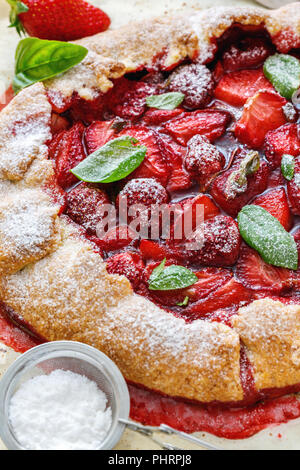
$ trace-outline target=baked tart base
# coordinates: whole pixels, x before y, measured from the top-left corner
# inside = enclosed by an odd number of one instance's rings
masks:
[[[219,227],[226,226],[236,253],[225,256],[223,251],[212,261],[202,253],[198,270],[218,277],[225,301],[215,308],[192,303],[185,309],[149,294],[144,285],[109,268],[112,256],[125,252],[141,254],[140,245],[134,239],[125,249],[105,250],[94,235],[90,219],[78,224],[78,213],[69,206],[74,183],[57,164],[58,140],[72,131],[72,138],[88,133],[96,123],[122,118],[123,133],[143,135],[161,133],[156,142],[161,152],[160,142],[172,152],[186,147],[191,137],[200,133],[214,141],[220,151],[232,150],[232,142],[243,138],[229,130],[230,122],[237,119],[242,105],[230,106],[214,96],[222,74],[235,72],[231,47],[237,42],[242,42],[247,53],[247,42],[256,42],[259,57],[250,55],[250,75],[258,73],[263,59],[275,51],[298,54],[300,46],[300,6],[296,3],[269,13],[255,8],[218,8],[197,13],[194,17],[164,18],[137,24],[78,41],[89,49],[89,53],[82,63],[60,77],[42,84],[38,83],[20,92],[0,114],[0,297],[3,308],[8,316],[43,340],[54,341],[64,339],[82,341],[102,350],[115,361],[128,381],[167,396],[217,407],[249,405],[265,398],[298,391],[300,382],[299,348],[300,344],[298,281],[294,275],[291,279],[280,271],[278,284],[261,289],[238,277],[236,259],[252,255],[235,233],[236,201],[227,207],[218,194],[220,185],[206,186],[207,181],[197,175],[197,186],[216,209]],[[173,91],[187,86],[184,80],[173,75],[183,70],[177,66],[192,67],[203,67],[205,63],[216,86],[201,82],[203,93],[185,100],[182,107],[153,129],[152,123],[158,118],[143,105],[129,102],[136,92],[149,88],[151,95],[159,82],[166,81]],[[195,182],[194,163],[192,159],[175,169],[180,172],[179,183],[172,172],[167,178],[156,160],[152,174],[168,192],[172,201],[182,189],[180,200],[184,200]],[[260,179],[253,177],[249,186],[252,192],[243,205],[268,189],[284,187],[277,177],[274,153],[270,152],[259,168]],[[277,127],[287,126],[291,133],[297,117],[283,114]],[[191,116],[200,122],[192,135],[186,122]],[[212,123],[207,132],[200,131],[203,113]],[[144,271],[163,258],[142,259]],[[136,179],[149,177],[149,166],[135,175]],[[129,101],[120,105],[124,85]],[[228,169],[220,156],[221,176]],[[67,128],[57,130],[58,116]],[[250,142],[246,140],[238,143],[244,149]],[[135,413],[135,419],[150,419]],[[197,429],[188,425],[184,428],[191,432]],[[229,68],[220,72],[220,64]],[[208,145],[206,139],[196,145]],[[88,149],[76,150],[76,156]]]

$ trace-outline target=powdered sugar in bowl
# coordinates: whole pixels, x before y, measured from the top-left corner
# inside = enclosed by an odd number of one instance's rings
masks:
[[[94,433],[88,432],[83,433],[78,432],[78,444],[84,442],[83,437],[87,440],[90,436],[93,441],[97,443],[97,432],[99,432],[99,440],[96,449],[112,449],[120,439],[125,426],[119,422],[119,418],[128,419],[130,404],[128,389],[125,380],[116,365],[105,355],[99,351],[85,344],[69,341],[60,341],[43,344],[30,350],[18,358],[10,367],[0,382],[0,436],[9,450],[27,450],[29,446],[24,445],[26,434],[26,418],[18,420],[18,406],[23,402],[19,400],[18,394],[25,393],[24,399],[30,390],[30,386],[42,386],[43,382],[55,387],[60,379],[60,392],[64,393],[70,387],[80,387],[79,396],[84,396],[100,408],[96,422],[97,426]],[[93,415],[90,410],[90,421],[86,420],[89,413],[81,412],[85,419],[82,423],[82,430],[87,428],[93,420]],[[65,411],[70,410],[70,401],[76,406],[76,392],[72,396],[66,397],[66,404]],[[47,416],[46,405],[41,407],[41,420]],[[62,423],[67,426],[72,424],[72,420],[66,418]],[[60,397],[55,406],[61,405],[63,407],[64,400]],[[12,423],[19,425],[19,433]],[[72,441],[76,434],[72,428]],[[32,412],[36,414],[37,410],[33,407]],[[12,403],[14,403],[13,416],[12,413]],[[45,402],[48,397],[45,393]]]

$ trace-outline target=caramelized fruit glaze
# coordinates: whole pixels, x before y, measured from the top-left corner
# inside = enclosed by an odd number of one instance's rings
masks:
[[[273,213],[298,242],[300,238],[296,190],[281,175],[278,151],[274,151],[274,129],[279,126],[286,142],[290,142],[287,152],[299,156],[298,112],[295,108],[283,114],[277,107],[285,106],[285,100],[273,92],[273,86],[263,77],[262,66],[265,59],[276,51],[265,33],[262,29],[233,26],[217,43],[218,51],[213,62],[208,65],[210,80],[201,79],[202,74],[194,74],[194,82],[180,69],[163,73],[156,71],[138,71],[116,81],[114,88],[91,103],[85,102],[74,96],[59,109],[49,92],[49,98],[54,110],[52,120],[53,139],[49,144],[50,156],[56,166],[56,175],[60,188],[61,211],[85,228],[85,235],[96,244],[101,254],[107,261],[109,271],[127,276],[136,292],[147,297],[155,303],[190,322],[198,318],[230,324],[230,317],[237,313],[239,307],[259,298],[268,296],[288,303],[299,303],[299,273],[266,265],[257,254],[237,238],[231,240],[234,251],[225,262],[213,251],[217,228],[213,224],[216,216],[220,222],[221,241],[235,231],[234,219],[242,206],[256,201],[272,213],[279,205],[282,212]],[[205,405],[168,397],[129,383],[131,399],[131,417],[146,424],[157,425],[163,422],[188,432],[207,431],[219,436],[233,439],[247,437],[273,423],[285,422],[300,416],[300,403],[294,395],[282,396],[300,390],[300,384],[285,389],[267,390],[258,393],[255,389],[252,370],[241,345],[241,380],[244,392],[244,402],[224,405],[219,403]],[[95,208],[98,203],[118,200],[119,194],[129,181],[138,178],[154,178],[166,192],[169,204],[194,200],[204,205],[204,210],[211,244],[205,247],[211,255],[193,253],[191,257],[174,242],[166,240],[137,240],[128,233],[127,239],[116,241],[108,235],[104,241],[97,238],[95,231]],[[121,135],[132,135],[148,148],[148,155],[140,167],[124,181],[108,185],[88,185],[78,182],[68,171],[106,141]],[[147,281],[152,271],[165,256],[169,263],[185,265],[197,272],[199,280],[195,287],[168,292],[149,291]],[[261,162],[259,170],[249,178],[247,190],[228,204],[219,190],[243,156],[253,147],[259,151]],[[146,108],[145,96],[172,91],[185,91],[198,87],[203,88],[203,95],[186,98],[181,107],[171,111],[162,111]],[[39,342],[13,325],[4,312],[0,317],[0,340],[21,353]],[[258,109],[266,113],[273,105],[272,116],[276,114],[277,126],[264,130],[252,128],[252,120],[242,112],[245,100],[259,92]],[[219,152],[219,164],[208,178],[195,170],[194,149],[212,150],[211,142]],[[188,295],[190,300],[187,306],[177,306]],[[208,139],[194,141],[199,133]],[[273,203],[268,196],[271,190],[274,197]],[[292,54],[299,56],[298,50],[291,50]],[[281,136],[275,134],[275,145]],[[187,151],[191,156],[190,162],[186,157]],[[234,86],[238,87],[238,93],[234,93]],[[187,63],[180,66],[194,67]],[[267,125],[271,118],[266,115]]]

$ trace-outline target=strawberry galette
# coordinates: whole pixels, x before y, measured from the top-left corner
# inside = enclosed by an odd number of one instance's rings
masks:
[[[201,12],[191,17],[156,19],[87,38],[78,42],[90,51],[82,63],[56,78],[24,88],[0,114],[0,297],[4,311],[14,321],[44,340],[73,340],[85,342],[102,350],[115,361],[128,381],[163,394],[208,404],[247,405],[267,397],[281,396],[300,389],[300,302],[298,258],[300,247],[300,135],[297,93],[300,86],[300,5],[296,3],[272,12],[251,8],[221,8]],[[164,214],[153,217],[153,211],[162,206],[171,213],[174,206],[181,217],[171,217],[166,237]],[[108,214],[111,210],[116,224],[111,229]],[[191,223],[189,231],[182,230],[186,217]],[[138,206],[138,221],[132,208]]]

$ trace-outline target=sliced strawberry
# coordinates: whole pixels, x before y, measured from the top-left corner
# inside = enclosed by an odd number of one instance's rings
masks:
[[[258,205],[262,207],[266,210],[272,215],[277,218],[284,228],[288,231],[291,229],[292,224],[292,220],[287,198],[284,188],[278,188],[269,191],[255,198],[252,204]]]
[[[251,97],[261,89],[275,90],[271,84],[265,77],[261,69],[251,69],[249,70],[244,70],[228,73],[223,76],[215,89],[215,97],[233,106],[242,106],[246,103],[247,99]]]
[[[288,123],[274,130],[267,133],[265,140],[265,154],[273,169],[281,165],[281,158],[283,154],[289,154],[295,156],[300,155],[300,138],[298,132],[298,125]]]
[[[64,112],[68,110],[71,106],[73,102],[74,101],[73,96],[66,98],[60,91],[56,90],[48,89],[46,92],[49,103],[50,102],[52,109],[52,111],[59,114]]]
[[[165,259],[163,258],[168,258],[170,257],[170,253],[168,249],[163,245],[157,242],[150,240],[142,239],[140,243],[140,247],[139,248],[142,256],[144,260],[150,260],[157,261]]]
[[[232,271],[220,268],[210,268],[205,268],[200,271],[196,272],[198,280],[195,284],[185,289],[185,293],[189,298],[190,302],[195,302],[207,296],[230,280],[232,277]]]
[[[70,191],[67,195],[67,201],[66,214],[74,221],[85,228],[89,234],[95,234],[97,229],[97,225],[102,221],[105,216],[102,206],[105,204],[110,204],[109,198],[104,191],[90,186],[85,183],[81,183]]]
[[[294,279],[295,293],[297,296],[300,297],[300,265],[297,270],[297,271],[294,272]],[[297,247],[298,254],[298,258],[300,261],[300,228],[298,228],[293,234]],[[297,303],[299,303],[300,302],[300,298],[299,298],[298,298],[296,302]]]
[[[193,198],[189,198],[180,202],[182,209],[181,213],[179,210],[174,222],[174,227],[173,232],[177,239],[180,234],[184,235],[184,228],[185,224],[189,224],[192,231],[196,230],[197,226],[203,222],[204,220],[208,220],[220,214],[220,210],[214,203],[210,196],[204,194],[200,194]]]
[[[127,179],[144,178],[155,178],[162,183],[166,187],[170,172],[168,165],[164,158],[159,143],[160,138],[156,132],[141,126],[134,126],[122,131],[119,135],[128,135],[137,139],[140,145],[143,145],[147,147],[146,157],[142,163]]]
[[[112,128],[113,121],[96,121],[89,126],[85,131],[85,139],[88,155],[96,151],[96,150],[104,145],[115,136],[115,129]]]
[[[93,241],[103,250],[110,252],[120,250],[130,245],[134,245],[137,239],[137,235],[132,229],[127,226],[123,225],[119,225],[109,230],[105,234],[101,239],[94,237]],[[103,232],[105,231],[105,227],[103,227]]]
[[[287,186],[287,190],[290,203],[292,212],[296,215],[300,215],[300,156],[295,158],[295,172],[294,176],[292,180],[288,182]]]
[[[69,130],[61,132],[55,136],[49,147],[50,158],[54,159],[56,163],[56,176],[58,184],[63,188],[69,187],[78,182],[78,179],[69,171],[86,158],[84,147],[82,142],[84,130],[83,123],[77,123]]]
[[[143,117],[143,122],[147,125],[159,126],[160,125],[172,119],[177,117],[184,112],[182,108],[176,108],[172,110],[163,110],[151,108],[146,111],[146,112]]]
[[[274,293],[281,293],[289,290],[292,286],[292,274],[290,270],[273,266],[265,262],[255,250],[247,246],[242,246],[241,253],[236,268],[236,274],[238,279],[247,287],[254,290],[262,290]]]
[[[274,188],[280,186],[284,186],[286,182],[286,180],[283,175],[280,167],[270,172],[268,183],[268,188]]]
[[[154,291],[150,291],[150,297],[157,303],[167,306],[178,306],[178,303],[182,303],[187,296],[189,299],[189,304],[196,302],[206,297],[223,285],[232,277],[232,273],[228,270],[217,268],[205,268],[195,273],[199,280],[193,285],[188,288],[156,292]],[[152,271],[159,264],[154,264],[149,267]],[[186,306],[183,307],[185,311]]]
[[[130,252],[124,252],[115,255],[108,259],[106,263],[106,268],[108,273],[115,274],[124,275],[131,283],[133,288],[136,288],[141,281],[144,268],[143,262],[139,254]]]
[[[184,113],[182,117],[171,121],[164,125],[163,129],[173,137],[174,137],[177,142],[182,145],[186,145],[187,143],[194,135],[199,134],[208,138],[211,142],[224,134],[227,126],[231,120],[231,116],[228,112],[215,110],[206,109],[204,110],[200,110],[189,113]]]
[[[213,292],[207,297],[189,305],[184,311],[186,317],[192,319],[201,318],[207,314],[215,311],[219,309],[224,309],[235,305],[239,305],[242,302],[250,302],[252,298],[252,294],[250,290],[243,286],[244,285],[232,277],[226,282]]]
[[[287,121],[282,108],[288,102],[277,93],[267,90],[263,90],[258,92],[252,97],[248,99],[244,107],[243,114],[235,126],[235,135],[242,143],[246,144],[251,148],[261,148],[264,142],[265,136],[269,131],[277,128],[282,125]]]
[[[165,135],[158,141],[159,146],[167,164],[169,169],[169,177],[167,187],[168,191],[173,192],[185,189],[189,189],[193,184],[193,182],[190,176],[184,167],[183,162],[186,151],[186,148],[180,145],[176,142],[170,137]]]
[[[146,109],[146,97],[157,93],[157,85],[139,81],[131,81],[123,77],[116,82],[108,104],[110,110],[115,114],[125,119],[136,119],[144,113]]]
[[[228,186],[232,172],[236,171],[239,166],[244,154],[243,152],[239,152],[239,154],[231,168],[220,175],[213,181],[210,192],[216,202],[222,209],[233,217],[235,217],[244,205],[248,203],[253,197],[261,193],[267,189],[269,170],[267,163],[261,159],[259,169],[254,174],[247,176],[248,185],[235,192],[235,185],[230,192]]]
[[[241,69],[251,68],[256,67],[262,64],[271,53],[272,49],[263,38],[244,38],[238,45],[234,44],[230,46],[228,50],[224,52],[222,62],[223,66],[226,71],[235,71]]]

